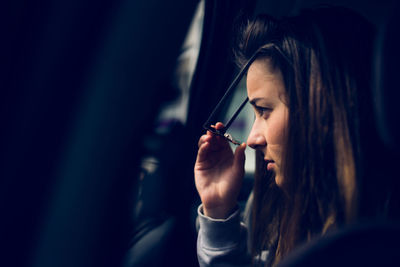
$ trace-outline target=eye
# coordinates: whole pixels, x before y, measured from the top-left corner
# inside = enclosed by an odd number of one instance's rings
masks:
[[[264,107],[258,106],[254,106],[256,112],[258,116],[266,118],[268,117],[272,110],[271,108]]]

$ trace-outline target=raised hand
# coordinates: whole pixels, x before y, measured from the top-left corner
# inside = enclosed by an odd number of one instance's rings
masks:
[[[203,210],[205,215],[217,219],[226,218],[236,205],[244,174],[244,168],[245,156],[244,151],[247,145],[244,143],[237,147],[234,154],[230,147],[227,140],[220,136],[215,135],[208,130],[207,133],[200,138],[198,144],[199,148],[194,170],[196,187],[203,204]],[[217,123],[214,127],[217,129],[221,129],[225,126],[221,123]]]

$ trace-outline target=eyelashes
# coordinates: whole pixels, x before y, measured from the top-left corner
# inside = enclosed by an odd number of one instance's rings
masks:
[[[271,108],[264,107],[258,106],[254,106],[255,112],[258,116],[266,118],[267,117],[268,117],[272,110]]]

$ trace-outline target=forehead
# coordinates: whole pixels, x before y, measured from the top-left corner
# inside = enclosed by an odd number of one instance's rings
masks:
[[[254,61],[250,66],[248,70],[246,84],[247,82],[247,90],[249,99],[270,97],[274,96],[279,97],[285,94],[285,90],[283,78],[282,74],[279,68],[275,67],[272,63],[270,59],[266,58],[261,58]]]

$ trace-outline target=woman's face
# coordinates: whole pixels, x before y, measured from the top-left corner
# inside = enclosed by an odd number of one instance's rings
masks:
[[[277,185],[281,186],[283,181],[281,168],[282,159],[283,145],[286,139],[286,131],[288,120],[288,109],[285,103],[285,90],[284,83],[281,71],[277,68],[274,69],[269,59],[264,58],[255,60],[248,69],[247,80],[247,92],[249,100],[253,107],[255,112],[255,120],[248,138],[247,143],[249,146],[262,152],[266,163],[267,169],[275,173],[275,180]]]

